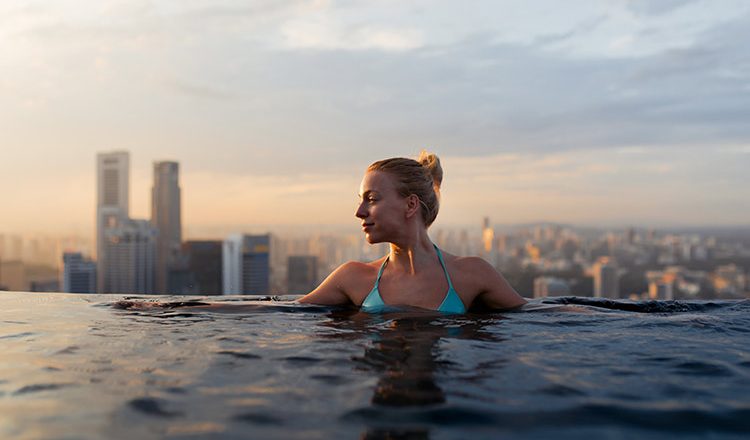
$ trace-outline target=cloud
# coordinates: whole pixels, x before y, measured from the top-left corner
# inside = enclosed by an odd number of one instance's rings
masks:
[[[696,0],[660,0],[656,1],[650,0],[629,0],[627,3],[629,10],[638,15],[661,15],[666,14],[678,9],[686,6],[692,3],[696,3]]]
[[[170,81],[163,81],[165,86],[177,92],[186,96],[200,99],[219,100],[225,100],[238,98],[236,94],[229,92],[217,87],[198,84],[192,84],[179,80],[172,80]]]
[[[591,18],[587,18],[582,22],[563,32],[552,33],[548,33],[537,36],[532,43],[537,46],[551,46],[559,43],[563,43],[573,38],[580,37],[584,37],[592,31],[596,30],[599,26],[607,21],[607,15],[603,14]]]
[[[406,51],[416,49],[423,46],[421,33],[417,30],[373,27],[367,26],[347,29],[343,29],[333,22],[320,20],[292,20],[282,25],[281,32],[288,47],[294,49],[333,50],[361,50]]]

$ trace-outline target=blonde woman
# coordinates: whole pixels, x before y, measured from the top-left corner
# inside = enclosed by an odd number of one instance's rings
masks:
[[[443,174],[439,159],[436,155],[423,151],[418,159],[392,158],[378,161],[369,166],[361,183],[359,196],[361,200],[355,215],[361,220],[366,240],[371,244],[388,242],[391,246],[388,255],[369,263],[349,262],[342,265],[327,277],[319,287],[299,300],[300,302],[326,305],[353,304],[368,312],[377,312],[400,307],[412,307],[450,313],[463,313],[475,303],[480,303],[486,307],[504,310],[520,307],[526,302],[493,267],[481,258],[455,256],[440,250],[429,238],[428,229],[437,216],[439,208],[439,192]]]

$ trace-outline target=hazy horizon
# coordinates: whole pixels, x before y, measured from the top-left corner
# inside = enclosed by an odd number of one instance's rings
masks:
[[[373,161],[392,156],[415,157],[423,147],[440,155],[445,173],[441,211],[434,228],[478,224],[485,215],[496,225],[548,222],[608,227],[742,227],[750,218],[750,90],[747,45],[750,35],[750,4],[740,1],[674,0],[659,2],[627,0],[565,4],[549,1],[472,3],[472,8],[450,2],[339,2],[322,0],[282,2],[197,1],[169,5],[146,0],[90,3],[68,0],[48,4],[28,0],[0,6],[0,47],[5,54],[0,79],[3,156],[0,162],[0,233],[92,234],[95,226],[96,153],[121,149],[131,152],[131,217],[149,219],[153,161],[179,161],[185,235],[234,225],[294,227],[325,225],[358,229],[354,213],[362,171]]]

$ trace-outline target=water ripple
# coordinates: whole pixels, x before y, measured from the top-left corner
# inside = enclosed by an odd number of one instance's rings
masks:
[[[676,365],[675,368],[677,374],[688,375],[706,376],[725,377],[732,376],[733,372],[726,367],[715,363],[695,361],[688,361]]]
[[[147,397],[142,398],[131,399],[128,403],[129,406],[139,412],[152,416],[168,418],[176,417],[182,415],[182,412],[173,411],[169,411],[163,408],[164,402],[158,399]]]
[[[65,387],[71,386],[73,384],[63,383],[49,383],[47,384],[36,384],[25,386],[15,391],[13,395],[21,395],[39,392],[48,391],[58,390]]]
[[[268,414],[250,412],[252,413],[247,413],[237,414],[231,418],[236,421],[254,424],[259,425],[283,425],[283,420],[275,416]]]
[[[358,409],[344,413],[341,417],[342,421],[381,425],[406,426],[416,423],[426,423],[439,426],[495,427],[510,431],[527,430],[542,430],[546,428],[558,429],[568,427],[579,428],[587,426],[626,426],[655,431],[664,431],[674,433],[725,432],[740,433],[750,431],[750,408],[745,408],[723,411],[706,411],[688,408],[663,409],[655,408],[635,408],[628,406],[605,404],[585,404],[566,409],[547,411],[494,412],[483,409],[448,405],[408,410],[377,406]]]
[[[261,359],[262,357],[256,354],[251,353],[247,352],[243,352],[227,350],[221,350],[223,351],[218,351],[217,354],[220,354],[229,355],[236,358],[243,359]]]
[[[36,333],[30,332],[24,332],[20,333],[12,334],[0,336],[0,339],[10,339],[23,338],[36,335]]]

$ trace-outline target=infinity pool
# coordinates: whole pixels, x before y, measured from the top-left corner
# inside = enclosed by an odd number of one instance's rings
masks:
[[[631,303],[568,297],[536,301],[524,311],[450,316],[416,310],[372,316],[355,310],[295,304],[292,297],[250,301],[247,297],[137,297],[1,292],[0,297],[0,438],[344,438],[493,439],[503,437],[526,438],[666,438],[681,437],[742,438],[750,434],[750,301]],[[226,306],[208,310],[189,306],[203,300]]]

